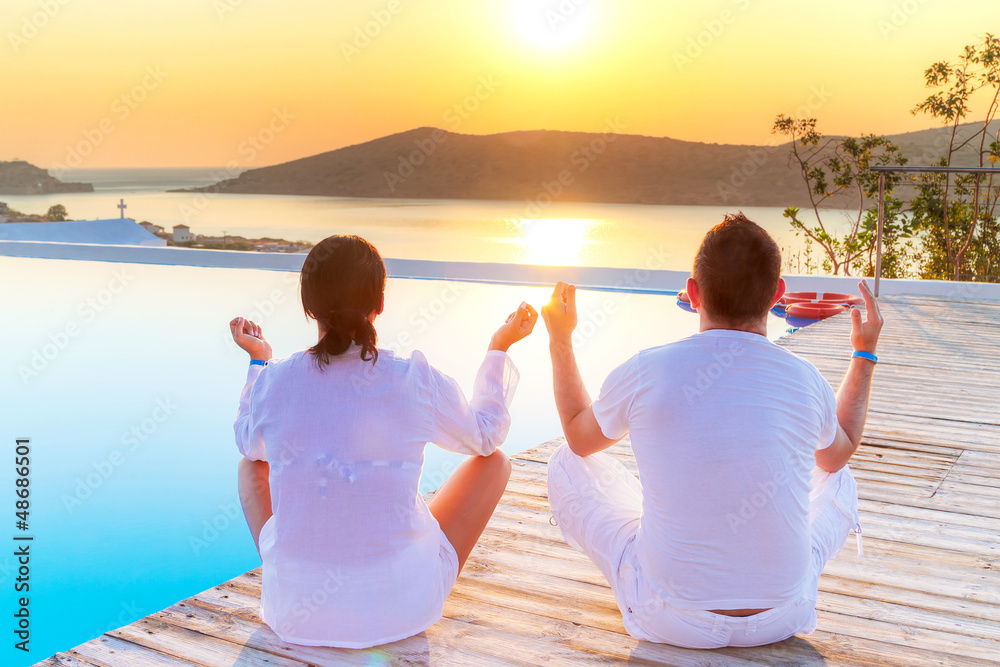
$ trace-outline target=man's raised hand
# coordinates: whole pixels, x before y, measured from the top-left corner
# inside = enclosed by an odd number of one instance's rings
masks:
[[[862,317],[860,310],[852,308],[851,315],[852,325],[851,342],[855,350],[867,352],[874,354],[880,333],[883,325],[883,321],[876,298],[869,287],[865,279],[858,283],[865,303],[866,317]]]
[[[576,304],[576,286],[559,281],[555,287],[550,300],[542,309],[541,314],[552,341],[570,341],[578,320]]]

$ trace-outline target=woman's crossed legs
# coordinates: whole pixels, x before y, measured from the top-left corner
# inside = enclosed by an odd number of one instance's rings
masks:
[[[460,570],[471,553],[505,491],[511,472],[511,464],[505,452],[498,450],[486,457],[474,456],[464,460],[428,502],[428,507],[456,552]],[[238,480],[240,500],[249,529],[259,552],[259,536],[264,525],[272,515],[272,509],[269,484],[269,464],[264,461],[252,461],[243,457],[239,464]]]

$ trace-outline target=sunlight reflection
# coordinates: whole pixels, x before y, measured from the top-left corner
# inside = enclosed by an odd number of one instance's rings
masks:
[[[589,258],[591,248],[596,242],[595,235],[602,224],[600,220],[587,218],[552,218],[548,219],[519,219],[511,220],[508,226],[515,237],[513,241],[521,246],[518,261],[529,264],[573,266],[579,265]]]

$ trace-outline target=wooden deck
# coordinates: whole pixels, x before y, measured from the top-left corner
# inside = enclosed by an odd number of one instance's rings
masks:
[[[820,583],[818,631],[762,648],[693,651],[635,641],[626,634],[609,589],[596,567],[562,541],[558,528],[549,523],[544,465],[557,440],[517,456],[507,493],[447,602],[444,619],[423,634],[383,647],[358,652],[283,644],[259,619],[260,571],[253,571],[37,664],[112,667],[211,665],[510,665],[634,663],[684,665],[976,665],[1000,662],[1000,304],[892,297],[883,299],[886,321],[865,442],[851,463],[859,484],[866,559],[857,559],[852,536],[842,554],[828,565]],[[836,387],[849,359],[848,318],[838,317],[783,338],[780,344],[813,361]],[[621,444],[614,452],[635,470],[628,445]]]

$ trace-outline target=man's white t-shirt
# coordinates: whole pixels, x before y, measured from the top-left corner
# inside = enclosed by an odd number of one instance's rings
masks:
[[[838,429],[834,390],[812,364],[757,334],[732,330],[709,330],[670,344],[642,351],[609,374],[592,409],[605,436],[616,440],[629,432],[643,490],[643,512],[634,546],[642,574],[668,603],[679,609],[751,609],[776,607],[797,599],[807,584],[810,564],[809,500],[815,451],[833,443]]]

